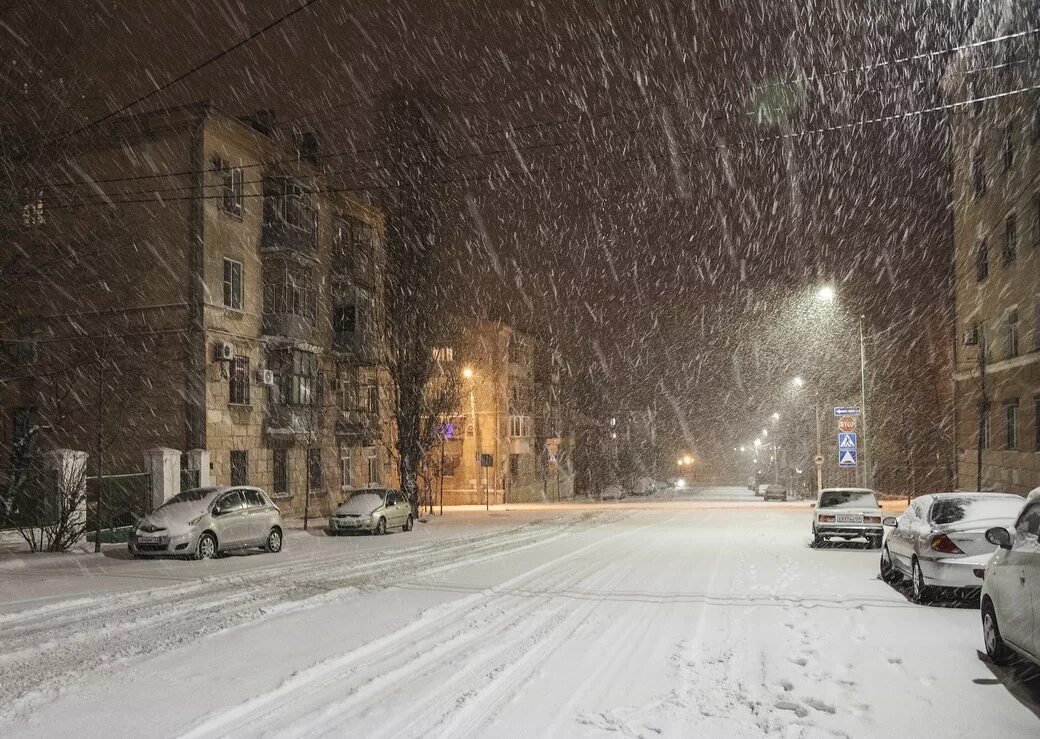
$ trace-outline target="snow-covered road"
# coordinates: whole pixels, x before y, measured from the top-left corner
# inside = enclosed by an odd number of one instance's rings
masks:
[[[856,546],[809,549],[807,504],[726,503],[710,491],[697,499],[454,513],[404,536],[332,539],[295,533],[282,556],[237,557],[202,563],[124,561],[107,557],[0,560],[0,734],[7,736],[124,735],[253,736],[257,735],[630,736],[977,736],[1037,736],[1037,686],[1025,670],[996,671],[982,661],[977,609],[915,606],[876,578],[877,552]]]

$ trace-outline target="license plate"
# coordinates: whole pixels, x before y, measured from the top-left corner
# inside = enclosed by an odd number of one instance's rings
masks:
[[[162,537],[156,536],[138,536],[137,539],[139,543],[159,543],[162,541]]]
[[[863,522],[863,518],[861,515],[839,514],[836,517],[836,522],[841,523],[855,523],[859,524]]]

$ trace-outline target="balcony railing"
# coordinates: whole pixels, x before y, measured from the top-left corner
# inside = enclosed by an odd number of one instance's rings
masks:
[[[267,408],[265,419],[265,431],[269,436],[286,437],[291,438],[310,435],[313,431],[320,430],[320,408],[316,406],[312,407],[291,405],[279,403],[271,403]]]
[[[341,410],[335,424],[335,432],[336,436],[356,444],[366,446],[374,444],[379,438],[380,434],[378,413],[372,412],[362,409],[355,410]]]
[[[314,334],[313,322],[307,316],[286,312],[264,312],[263,317],[263,330],[266,335],[283,337],[309,343],[313,342]]]
[[[366,332],[348,331],[335,331],[333,339],[333,350],[340,354],[345,355],[357,363],[366,365],[375,363],[377,354],[374,340]]]
[[[261,247],[266,248],[273,248],[286,249],[309,256],[313,256],[317,248],[317,226],[316,221],[311,221],[305,225],[298,225],[278,220],[263,222]]]

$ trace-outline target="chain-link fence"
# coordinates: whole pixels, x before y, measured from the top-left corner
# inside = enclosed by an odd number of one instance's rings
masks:
[[[151,512],[151,475],[147,473],[130,473],[86,478],[87,488],[87,538],[92,541],[100,525],[102,543],[125,542],[132,526],[141,518]]]

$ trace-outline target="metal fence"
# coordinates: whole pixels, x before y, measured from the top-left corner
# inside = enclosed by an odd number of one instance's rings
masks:
[[[147,473],[129,473],[131,474],[110,475],[99,478],[95,476],[86,478],[87,492],[87,523],[88,539],[92,539],[100,524],[102,542],[116,542],[125,541],[130,529],[138,520],[151,511],[151,475]]]
[[[180,475],[180,490],[186,490],[199,487],[200,477],[200,470],[186,469],[182,464]]]

